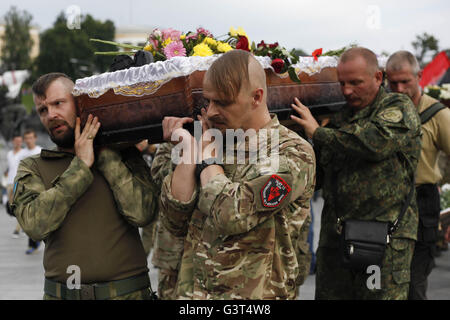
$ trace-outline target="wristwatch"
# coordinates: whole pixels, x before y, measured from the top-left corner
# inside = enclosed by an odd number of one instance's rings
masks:
[[[207,158],[209,159],[202,160],[202,162],[201,163],[196,165],[195,174],[197,179],[200,180],[200,175],[203,170],[207,167],[211,165],[218,165],[222,167],[223,169],[223,165],[221,163],[220,165],[220,160],[217,158]]]

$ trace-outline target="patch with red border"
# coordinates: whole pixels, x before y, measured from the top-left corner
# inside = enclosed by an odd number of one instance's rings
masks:
[[[286,181],[285,181],[280,177],[274,174],[269,179],[266,183],[261,190],[261,197],[263,206],[266,207],[273,208],[279,206],[282,201],[288,194],[291,190],[291,188]]]

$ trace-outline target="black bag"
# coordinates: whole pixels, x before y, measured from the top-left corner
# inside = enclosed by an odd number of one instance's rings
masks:
[[[415,180],[413,174],[411,189],[397,219],[392,223],[388,222],[370,221],[350,219],[345,221],[338,217],[338,231],[341,237],[341,246],[343,266],[357,271],[366,270],[368,266],[375,265],[381,266],[385,254],[386,248],[392,234],[397,230],[399,222],[403,217],[410,204],[414,194],[415,188]],[[336,188],[333,193],[336,200],[337,198]]]
[[[376,265],[380,266],[385,255],[386,247],[389,242],[389,223],[385,222],[354,220],[348,220],[344,222],[341,236],[343,255],[343,265],[354,270],[366,270],[369,265]]]

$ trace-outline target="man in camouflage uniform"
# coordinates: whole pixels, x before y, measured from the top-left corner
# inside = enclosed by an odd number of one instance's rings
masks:
[[[172,299],[176,285],[177,278],[183,252],[184,238],[183,236],[178,237],[169,232],[159,219],[156,226],[156,233],[153,248],[152,264],[158,269],[158,297],[163,300]],[[158,186],[162,186],[164,178],[173,172],[175,165],[171,160],[171,153],[174,145],[167,143],[162,143],[159,147],[152,163],[151,174],[154,181]]]
[[[420,115],[433,107],[441,107],[428,121],[422,123],[422,148],[417,168],[416,181],[417,202],[419,211],[419,222],[418,233],[411,268],[411,282],[409,294],[409,299],[418,300],[426,300],[427,278],[435,266],[434,257],[437,249],[436,244],[438,239],[440,211],[440,199],[438,184],[443,176],[438,166],[438,160],[439,152],[442,151],[450,158],[450,109],[443,105],[437,100],[421,92],[419,84],[421,79],[422,72],[416,58],[409,51],[398,51],[389,57],[386,66],[386,74],[392,91],[405,94],[411,99]]]
[[[297,100],[293,107],[301,117],[291,116],[295,121],[303,126],[308,137],[312,139],[318,158],[318,176],[322,174],[322,179],[318,179],[318,184],[322,185],[325,202],[321,220],[321,230],[317,256],[316,299],[407,299],[410,279],[410,266],[417,233],[418,214],[415,199],[411,203],[387,247],[381,267],[381,289],[368,289],[367,278],[373,274],[344,268],[341,264],[342,258],[337,222],[337,218],[393,222],[397,219],[411,189],[420,151],[420,121],[413,105],[406,96],[398,94],[387,94],[381,85],[382,77],[376,56],[370,50],[363,48],[353,48],[345,52],[340,59],[337,70],[342,92],[347,102],[343,110],[335,114],[321,128],[307,108]]]
[[[100,126],[99,120],[90,115],[82,131],[80,129],[80,119],[76,117],[75,103],[71,93],[74,84],[65,74],[53,73],[40,77],[33,86],[34,101],[42,123],[57,146],[57,150],[46,150],[21,162],[15,181],[13,204],[14,213],[26,233],[35,240],[45,240],[44,262],[45,276],[44,299],[150,299],[150,294],[147,261],[137,229],[151,222],[157,209],[155,197],[158,193],[152,184],[148,168],[135,147],[120,152],[105,148],[94,150],[93,141]]]
[[[180,134],[183,140],[183,158],[172,173],[164,179],[161,195],[161,221],[170,232],[177,236],[185,237],[183,253],[174,297],[182,299],[295,299],[297,291],[296,282],[299,276],[300,249],[308,250],[305,236],[303,248],[299,248],[299,240],[310,215],[309,201],[313,194],[315,175],[315,159],[312,147],[295,133],[282,126],[274,115],[269,114],[266,102],[267,92],[264,70],[255,58],[247,51],[235,50],[225,54],[215,61],[204,77],[203,94],[208,103],[207,111],[202,112],[203,135],[198,142],[187,130],[181,128],[184,123],[192,121],[188,118],[164,118],[163,125],[165,139],[173,141],[172,134]],[[261,139],[257,149],[263,154],[270,155],[271,159],[261,156],[257,161],[249,161],[254,150],[242,140],[224,145],[229,152],[225,160],[219,156],[219,137],[213,142],[217,148],[212,147],[211,131],[207,128],[214,128],[223,133],[228,129],[249,131],[249,140],[258,141],[265,129],[269,132],[267,140]],[[195,152],[188,154],[197,147],[203,149],[198,154],[201,164],[195,165]],[[241,164],[237,158],[243,153],[245,157]],[[272,159],[278,159],[277,166],[271,166]],[[213,164],[205,159],[215,158]]]

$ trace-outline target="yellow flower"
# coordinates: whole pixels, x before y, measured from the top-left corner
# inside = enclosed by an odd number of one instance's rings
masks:
[[[229,32],[230,36],[234,37],[237,36],[237,33],[235,29],[233,28],[235,27],[230,27]]]
[[[237,32],[236,30],[237,35],[242,36],[247,36],[245,37],[249,38],[246,33],[242,27],[238,27]]]
[[[170,37],[168,38],[163,42],[162,46],[165,47],[172,42],[173,42]]]
[[[185,33],[184,35],[183,33],[180,37],[180,40],[184,40],[186,37]]]
[[[224,52],[223,53],[227,52],[231,50],[233,50],[233,49],[228,43],[220,42],[219,43],[217,46],[217,50],[220,52]]]
[[[204,57],[213,55],[213,51],[211,49],[208,45],[204,43],[200,43],[193,48],[194,52],[193,56],[200,56]]]
[[[212,38],[208,37],[206,37],[203,41],[203,43],[205,43],[210,46],[212,47],[216,47],[217,45],[217,41]]]
[[[154,50],[152,45],[151,44],[147,44],[144,48],[143,50],[153,52]]]

